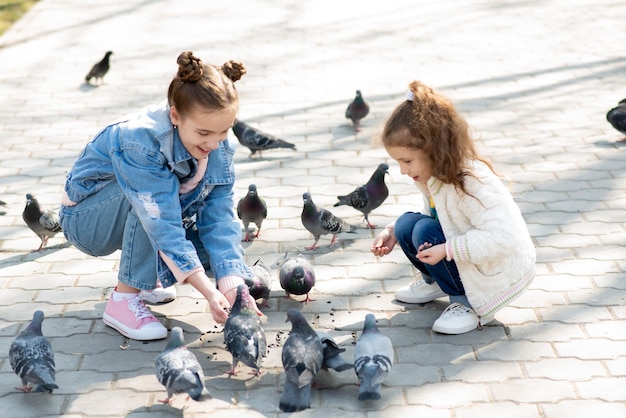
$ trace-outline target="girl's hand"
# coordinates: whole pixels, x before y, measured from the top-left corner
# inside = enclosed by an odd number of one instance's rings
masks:
[[[224,324],[228,318],[230,310],[231,304],[224,295],[222,295],[217,289],[211,293],[207,299],[211,312],[214,321],[220,324]]]
[[[446,257],[445,244],[433,245],[427,242],[426,242],[419,246],[417,255],[415,256],[423,263],[431,265],[435,265]]]
[[[392,228],[384,228],[378,235],[373,242],[371,246],[370,251],[376,256],[384,256],[390,253],[394,247],[396,245],[397,241],[394,234]]]
[[[186,279],[186,283],[190,284],[200,292],[204,296],[208,303],[211,310],[212,317],[216,322],[221,324],[225,323],[228,318],[231,304],[227,298],[220,292],[206,275],[204,271],[197,271],[192,274]]]

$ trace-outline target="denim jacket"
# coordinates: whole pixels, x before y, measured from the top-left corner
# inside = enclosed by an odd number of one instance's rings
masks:
[[[244,260],[240,226],[234,215],[233,187],[235,179],[233,159],[234,151],[228,140],[222,141],[219,148],[210,153],[205,176],[195,188],[179,196],[180,183],[196,174],[198,162],[186,150],[171,123],[169,115],[170,105],[165,100],[158,105],[149,106],[106,127],[87,145],[67,176],[65,190],[70,200],[77,203],[116,180],[136,212],[154,247],[170,258],[184,274],[202,265],[194,246],[186,237],[186,227],[194,216],[201,240],[210,258],[211,269],[217,279],[227,275],[235,275],[245,278],[252,277],[252,273]],[[175,278],[157,252],[157,274],[163,285],[167,287],[175,282]]]

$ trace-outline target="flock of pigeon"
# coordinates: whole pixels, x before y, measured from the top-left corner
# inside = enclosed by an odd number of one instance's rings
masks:
[[[286,320],[292,324],[291,332],[282,347],[281,357],[286,377],[278,407],[285,412],[301,411],[310,407],[312,386],[315,377],[320,370],[332,369],[338,372],[354,369],[359,381],[358,401],[377,400],[381,398],[381,387],[393,364],[394,355],[391,340],[379,331],[374,315],[366,314],[362,332],[356,341],[353,362],[346,361],[341,355],[344,351],[328,334],[313,330],[299,310],[289,309]],[[260,307],[266,307],[272,286],[272,276],[269,268],[260,259],[251,266],[255,277],[237,288],[237,297],[224,328],[224,342],[232,358],[231,367],[225,373],[234,375],[239,362],[250,367],[252,376],[259,376],[268,347],[262,324],[248,300],[248,293],[256,300],[261,300]],[[29,392],[35,387],[36,392],[51,392],[56,388],[54,354],[50,343],[42,333],[43,311],[36,310],[31,322],[12,342],[9,352],[10,365],[23,384],[18,390]],[[155,371],[157,379],[166,389],[167,397],[160,401],[169,405],[176,394],[187,393],[188,397],[197,401],[211,397],[204,384],[203,370],[194,354],[186,347],[182,329],[174,326],[165,350],[156,358]],[[338,196],[334,206],[347,205],[361,212],[369,229],[377,227],[369,222],[368,215],[382,204],[389,195],[384,176],[390,167],[381,162],[367,182],[345,195]],[[355,232],[356,227],[315,204],[310,193],[306,192],[302,194],[303,206],[301,217],[302,225],[314,236],[314,243],[305,250],[315,250],[321,235],[333,234],[330,245],[335,244],[338,232]],[[284,258],[278,262],[280,285],[288,297],[295,295],[306,295],[304,303],[312,301],[309,294],[315,284],[315,269],[302,253],[289,257],[286,252]],[[50,238],[61,231],[58,215],[49,210],[44,211],[33,194],[27,194],[25,207],[22,216],[27,226],[42,240],[36,251],[42,250]],[[253,238],[258,238],[264,221],[268,215],[268,209],[255,184],[250,184],[246,195],[237,202],[237,213],[244,226],[244,241],[250,241],[249,225],[253,222],[257,226]],[[282,148],[297,150],[295,145],[270,134],[258,130],[238,119],[232,129],[240,143],[251,150],[250,158],[269,149]],[[345,117],[351,120],[355,130],[360,131],[360,122],[369,113],[369,106],[363,98],[360,90],[347,107]],[[607,113],[607,119],[615,129],[626,135],[626,98]],[[109,59],[113,52],[108,51],[102,60],[94,65],[85,78],[87,84],[93,79],[100,82],[110,69]],[[0,206],[6,206],[5,202],[0,201]]]
[[[322,370],[332,369],[338,372],[354,369],[359,382],[358,401],[381,400],[381,387],[393,365],[393,347],[390,339],[379,331],[373,314],[366,314],[362,333],[356,341],[353,364],[340,355],[345,351],[326,333],[313,330],[299,310],[292,307],[287,313],[287,321],[291,322],[292,329],[282,347],[281,358],[285,373],[285,380],[278,407],[284,412],[295,412],[310,408],[312,385],[317,374]],[[59,388],[55,381],[55,361],[52,346],[42,332],[44,312],[37,310],[28,326],[14,339],[9,350],[9,363],[23,384],[15,389],[26,392],[45,392],[50,393]],[[249,287],[243,284],[237,287],[237,297],[223,331],[226,348],[232,356],[232,367],[224,373],[235,375],[237,366],[241,363],[251,368],[253,376],[260,376],[263,358],[267,355],[267,341],[261,322],[249,300]],[[165,404],[171,404],[175,395],[185,393],[193,400],[200,401],[212,398],[205,385],[203,370],[195,355],[187,348],[181,327],[173,327],[167,345],[155,360],[155,374],[157,379],[166,389],[167,397],[159,401]]]

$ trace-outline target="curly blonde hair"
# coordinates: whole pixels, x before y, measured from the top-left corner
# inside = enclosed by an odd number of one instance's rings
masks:
[[[247,71],[245,66],[241,62],[230,60],[219,67],[209,64],[204,64],[201,59],[193,55],[193,51],[184,51],[177,57],[178,70],[170,84],[168,91],[168,100],[171,106],[175,107],[179,113],[184,116],[194,107],[198,105],[206,109],[222,110],[238,104],[238,93],[234,85]]]
[[[385,147],[401,147],[418,149],[424,152],[432,165],[432,175],[443,182],[453,185],[467,194],[464,181],[466,176],[474,176],[469,164],[473,160],[483,161],[495,174],[494,168],[490,161],[480,155],[477,151],[466,121],[456,110],[451,101],[430,87],[420,81],[415,80],[410,83],[408,96],[412,96],[396,107],[384,125],[381,141]]]

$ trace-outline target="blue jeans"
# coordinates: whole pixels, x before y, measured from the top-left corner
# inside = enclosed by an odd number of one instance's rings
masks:
[[[68,241],[81,251],[92,256],[102,256],[109,255],[117,250],[121,250],[121,255],[118,276],[119,281],[129,286],[144,290],[150,290],[156,288],[157,272],[157,251],[152,245],[135,212],[117,182],[112,182],[96,193],[88,197],[74,206],[61,206],[60,217],[64,235]],[[187,237],[193,243],[204,266],[209,266],[209,256],[202,246],[197,231],[190,227],[187,231]]]
[[[433,245],[441,244],[446,242],[440,223],[432,217],[420,213],[406,212],[395,221],[394,233],[398,243],[409,260],[422,274],[426,282],[430,284],[436,282],[444,292],[450,296],[450,303],[459,302],[470,307],[455,261],[446,261],[445,258],[435,265],[431,265],[421,262],[416,256],[420,245],[427,242]]]

